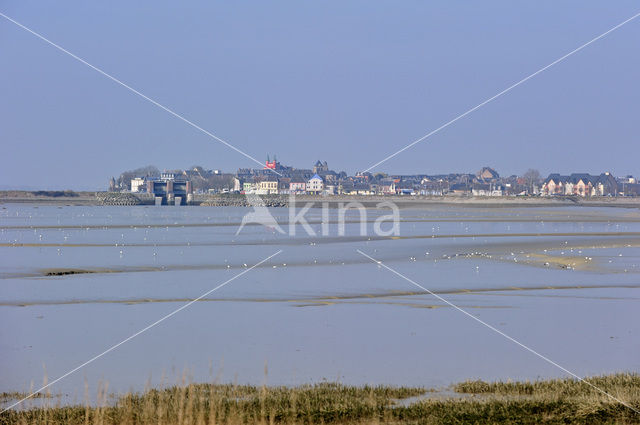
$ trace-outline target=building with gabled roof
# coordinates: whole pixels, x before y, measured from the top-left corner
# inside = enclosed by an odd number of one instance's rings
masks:
[[[314,165],[313,170],[314,174],[320,174],[320,173],[329,171],[327,161],[321,162],[319,159]]]
[[[578,196],[582,197],[601,196],[609,196],[617,194],[618,183],[611,173],[607,172],[599,175],[593,175],[586,173],[574,173],[568,176],[563,176],[557,173],[550,174],[543,182],[541,192],[542,196]]]
[[[500,177],[497,171],[489,167],[483,167],[481,170],[476,173],[476,176],[477,180],[484,182],[495,181],[499,179]]]

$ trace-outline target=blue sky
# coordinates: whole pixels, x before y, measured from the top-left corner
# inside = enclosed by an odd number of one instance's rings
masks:
[[[0,0],[1,11],[262,161],[275,153],[283,163],[307,169],[318,159],[327,160],[331,168],[352,173],[367,167],[640,11],[637,1],[568,1],[514,2],[510,1],[302,2],[190,2],[186,4],[160,1],[56,2]],[[229,171],[256,165],[0,17],[0,138],[2,145],[0,187],[103,189],[110,176],[151,163],[161,168],[181,168],[197,165]],[[640,174],[640,17],[620,29],[376,169],[392,173],[472,172],[488,164],[504,175],[521,173],[530,167],[549,172]]]

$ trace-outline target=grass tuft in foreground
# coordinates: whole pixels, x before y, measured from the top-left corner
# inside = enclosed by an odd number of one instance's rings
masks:
[[[264,424],[271,423],[294,424],[357,424],[372,423],[405,424],[467,423],[556,424],[579,423],[589,424],[640,423],[640,415],[584,383],[569,379],[532,382],[492,383],[473,381],[458,384],[453,387],[458,396],[442,399],[422,388],[390,387],[353,387],[333,383],[295,387],[263,387],[205,384],[194,384],[125,395],[116,399],[113,405],[104,407],[79,406],[40,408],[6,412],[0,416],[0,424],[142,424]],[[640,376],[635,374],[618,374],[609,376],[590,378],[590,382],[640,411]],[[418,397],[417,401],[409,403],[411,397]]]

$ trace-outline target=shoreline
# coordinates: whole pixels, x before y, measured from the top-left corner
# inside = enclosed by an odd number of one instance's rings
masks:
[[[417,208],[425,206],[447,205],[465,207],[532,207],[573,206],[598,207],[640,208],[640,197],[598,197],[588,198],[566,197],[480,197],[451,195],[439,196],[377,195],[296,195],[295,202],[301,206],[312,203],[314,207],[320,207],[326,202],[329,207],[336,208],[341,203],[357,202],[374,209],[380,202],[391,202],[400,208]],[[105,192],[54,192],[50,195],[29,191],[0,191],[0,204],[31,204],[67,206],[91,206],[116,205],[103,202]],[[243,207],[248,206],[244,195],[215,194],[217,195],[195,195],[191,206],[238,206]],[[288,195],[262,195],[265,205],[271,207],[288,207]],[[130,200],[133,196],[140,201],[139,205],[153,205],[148,196],[140,196],[128,193],[117,194]]]
[[[277,423],[286,424],[309,423],[356,424],[375,423],[401,424],[444,423],[518,423],[522,424],[611,423],[634,423],[638,418],[640,375],[632,372],[589,377],[581,381],[573,378],[546,379],[531,381],[492,381],[470,380],[456,383],[443,388],[379,385],[352,386],[334,382],[328,382],[295,386],[259,386],[218,383],[201,383],[183,382],[176,385],[146,388],[144,392],[108,394],[106,383],[98,387],[98,400],[65,404],[62,396],[48,393],[32,395],[35,400],[26,400],[24,406],[9,409],[0,416],[0,424],[22,423],[75,424],[94,423],[111,424],[136,423],[141,425],[163,423],[223,424],[252,423]],[[2,404],[9,406],[29,393],[0,393]]]

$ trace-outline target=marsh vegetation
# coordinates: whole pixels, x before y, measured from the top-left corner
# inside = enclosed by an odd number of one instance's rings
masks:
[[[318,423],[347,424],[374,423],[403,424],[468,423],[566,424],[571,423],[599,424],[614,423],[638,423],[640,415],[632,409],[640,409],[640,376],[636,374],[617,374],[588,379],[591,384],[624,402],[626,406],[587,384],[573,379],[562,379],[528,382],[495,382],[469,381],[453,385],[445,397],[437,391],[416,387],[366,386],[355,387],[334,383],[326,383],[296,387],[263,387],[223,384],[187,384],[161,389],[151,389],[141,393],[130,393],[110,399],[103,390],[97,405],[51,406],[43,405],[23,410],[11,410],[0,415],[0,423],[5,424],[224,424],[314,424]]]

